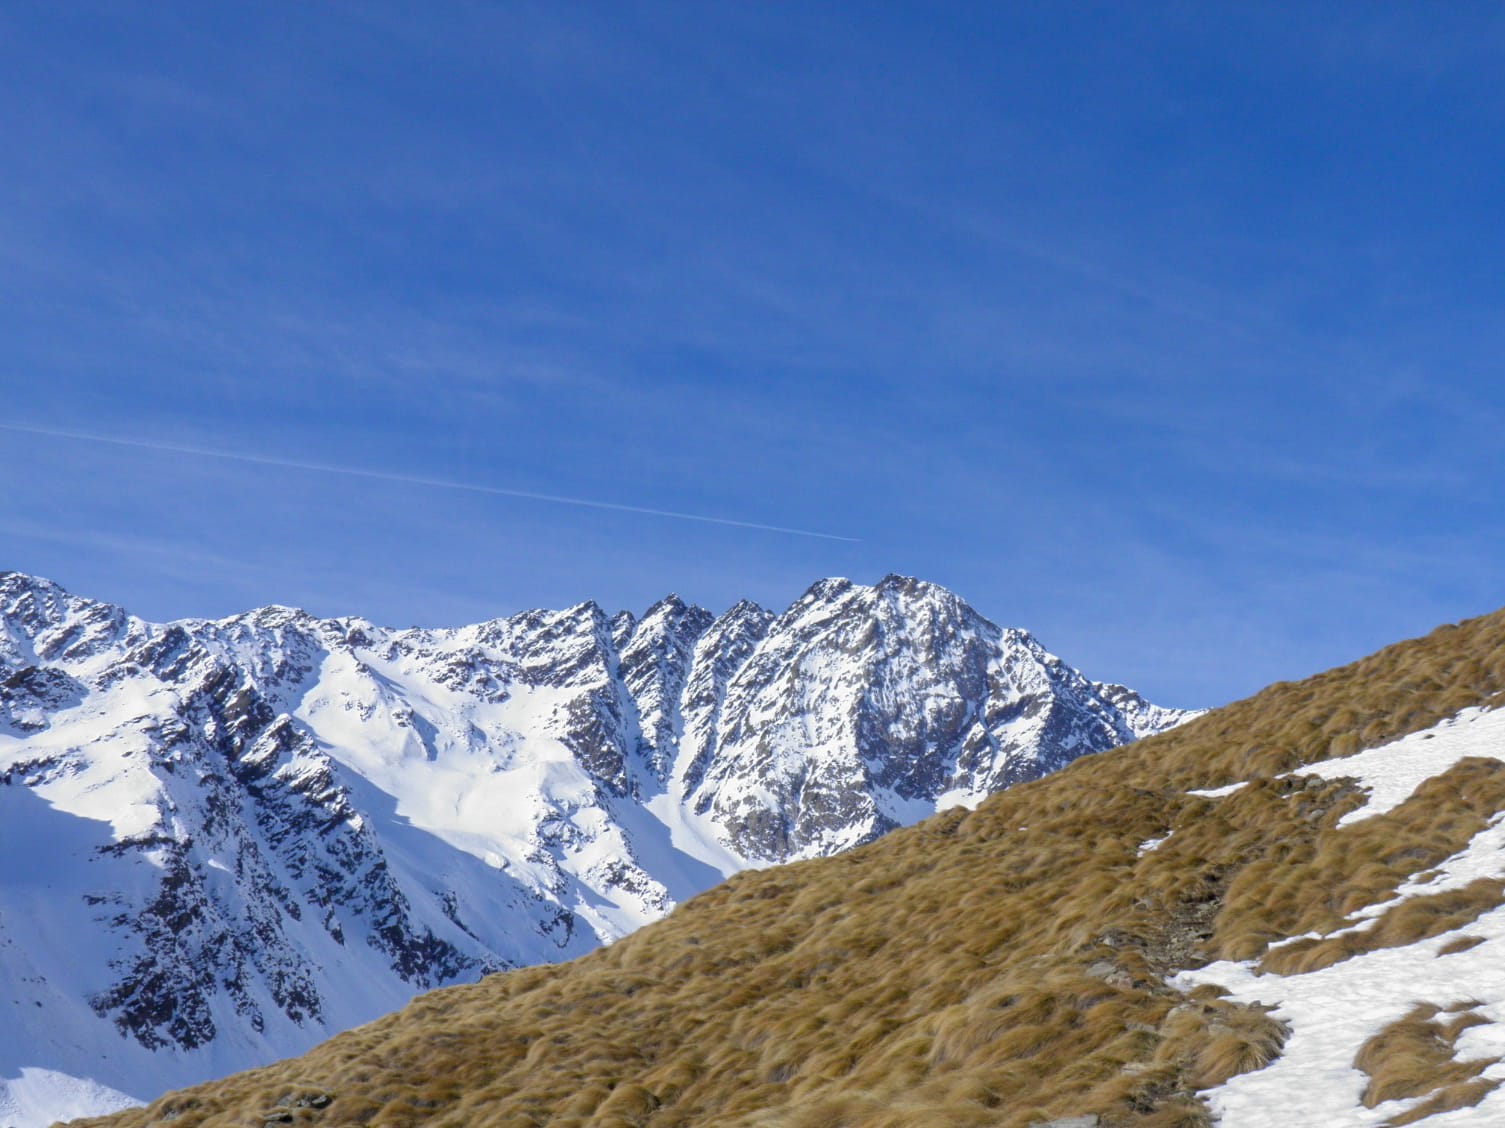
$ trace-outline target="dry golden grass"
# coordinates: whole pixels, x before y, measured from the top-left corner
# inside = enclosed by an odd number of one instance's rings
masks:
[[[1175,730],[992,797],[975,812],[952,811],[835,858],[739,875],[621,942],[566,965],[526,969],[420,997],[399,1013],[332,1039],[305,1056],[164,1097],[151,1106],[91,1124],[262,1125],[277,1102],[311,1090],[329,1094],[328,1106],[296,1113],[321,1127],[353,1124],[741,1126],[1014,1126],[1096,1112],[1106,1128],[1189,1128],[1209,1122],[1196,1091],[1272,1060],[1285,1032],[1264,1013],[1232,1004],[1207,987],[1184,997],[1165,986],[1166,974],[1217,957],[1259,959],[1273,940],[1341,927],[1352,910],[1388,898],[1399,883],[1451,855],[1505,803],[1505,768],[1491,761],[1465,761],[1390,813],[1337,829],[1338,818],[1363,800],[1348,783],[1280,774],[1417,730],[1505,691],[1505,612],[1441,630],[1301,683],[1282,683]],[[1382,925],[1396,936],[1419,934],[1471,907],[1448,903]],[[1218,801],[1186,794],[1248,778],[1248,786]],[[1139,857],[1139,842],[1170,834],[1158,849]]]
[[[1411,1012],[1382,1029],[1361,1047],[1353,1064],[1370,1078],[1361,1100],[1370,1109],[1386,1101],[1409,1098],[1428,1097],[1422,1103],[1388,1121],[1387,1128],[1413,1123],[1436,1113],[1475,1105],[1500,1082],[1480,1079],[1480,1072],[1500,1059],[1482,1059],[1464,1062],[1455,1061],[1455,1042],[1463,1029],[1486,1022],[1469,1007],[1445,1020],[1439,1007],[1419,1003]]]
[[[1437,953],[1438,957],[1460,954],[1470,950],[1485,942],[1485,937],[1467,935],[1456,938],[1439,948]]]
[[[1479,879],[1462,888],[1436,894],[1412,897],[1387,910],[1372,927],[1362,931],[1340,933],[1335,936],[1294,942],[1267,953],[1259,964],[1262,972],[1285,975],[1306,973],[1330,966],[1353,956],[1386,948],[1404,946],[1460,928],[1505,902],[1505,882],[1495,879]]]

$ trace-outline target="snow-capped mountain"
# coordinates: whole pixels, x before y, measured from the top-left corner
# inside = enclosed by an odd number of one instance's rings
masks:
[[[638,619],[588,603],[446,630],[395,630],[273,606],[228,619],[152,624],[24,574],[0,573],[0,1046],[0,1112],[7,1079],[48,1069],[141,1096],[287,1055],[399,1005],[419,990],[503,968],[570,957],[628,932],[740,868],[828,854],[1096,752],[1175,725],[1192,714],[1154,707],[1124,687],[1090,682],[1022,631],[997,628],[944,588],[892,575],[875,586],[822,580],[780,616],[743,601],[718,617],[670,595]]]
[[[164,1095],[147,1107],[87,1121],[81,1128],[215,1128],[231,1124],[529,1124],[954,1126],[958,1128],[1390,1128],[1499,1128],[1505,1111],[1505,610],[1440,628],[1300,681],[1278,683],[1182,726],[989,797],[970,811],[947,811],[846,854],[740,875],[599,952],[434,993],[282,1063]],[[875,592],[816,590],[822,624],[845,619],[840,602]]]

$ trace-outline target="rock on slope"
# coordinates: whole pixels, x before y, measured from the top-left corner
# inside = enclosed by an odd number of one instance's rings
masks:
[[[275,607],[224,620],[152,624],[30,576],[0,574],[0,1089],[22,1069],[87,1079],[140,1096],[282,1056],[402,1004],[416,991],[500,969],[576,956],[660,916],[681,900],[748,866],[827,854],[1181,720],[1124,689],[1089,682],[1023,632],[999,630],[943,588],[893,576],[872,587],[823,580],[780,616],[744,602],[718,617],[669,596],[638,619],[584,604],[447,630],[392,630]]]
[[[570,963],[530,968],[422,996],[399,1013],[337,1037],[300,1058],[185,1091],[107,1121],[118,1128],[171,1120],[180,1128],[288,1118],[302,1124],[765,1126],[872,1128],[1061,1125],[1258,1128],[1295,1125],[1505,1124],[1505,712],[1505,612],[1496,612],[1303,682],[1282,684],[1169,731],[991,796],[972,811],[954,809],[834,857],[739,874],[646,928]]]

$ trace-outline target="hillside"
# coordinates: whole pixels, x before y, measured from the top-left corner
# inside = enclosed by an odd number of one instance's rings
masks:
[[[1505,1122],[1498,1056],[1505,1048],[1505,862],[1496,821],[1505,804],[1505,735],[1492,707],[1505,689],[1505,611],[1406,642],[1301,683],[1283,683],[1165,733],[993,796],[973,811],[953,810],[836,857],[738,875],[635,934],[569,964],[521,970],[423,996],[398,1013],[333,1039],[300,1058],[164,1097],[149,1108],[88,1124],[292,1124],[865,1126],[1088,1124],[1138,1126],[1249,1125]]]
[[[1090,681],[1023,631],[997,628],[950,591],[915,580],[820,581],[781,614],[744,601],[718,616],[670,595],[639,617],[586,603],[450,629],[396,629],[273,606],[224,619],[154,624],[36,577],[0,572],[0,1127],[43,1124],[70,1110],[92,1113],[300,1052],[436,986],[475,981],[488,972],[575,957],[646,923],[746,866],[828,854],[1183,719],[1124,688]]]

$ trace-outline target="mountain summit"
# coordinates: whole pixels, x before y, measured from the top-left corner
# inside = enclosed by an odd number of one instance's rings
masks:
[[[32,1073],[87,1079],[138,1097],[286,1055],[401,1005],[417,991],[498,970],[577,956],[660,917],[680,902],[744,868],[829,855],[946,808],[974,806],[992,792],[1183,721],[1189,714],[1155,707],[1124,687],[1090,682],[1023,631],[999,629],[945,588],[893,575],[872,586],[824,579],[780,615],[743,601],[719,616],[669,595],[638,618],[587,603],[445,630],[396,630],[274,606],[226,619],[152,624],[29,575],[0,573],[0,991],[0,1085],[17,1101]]]

